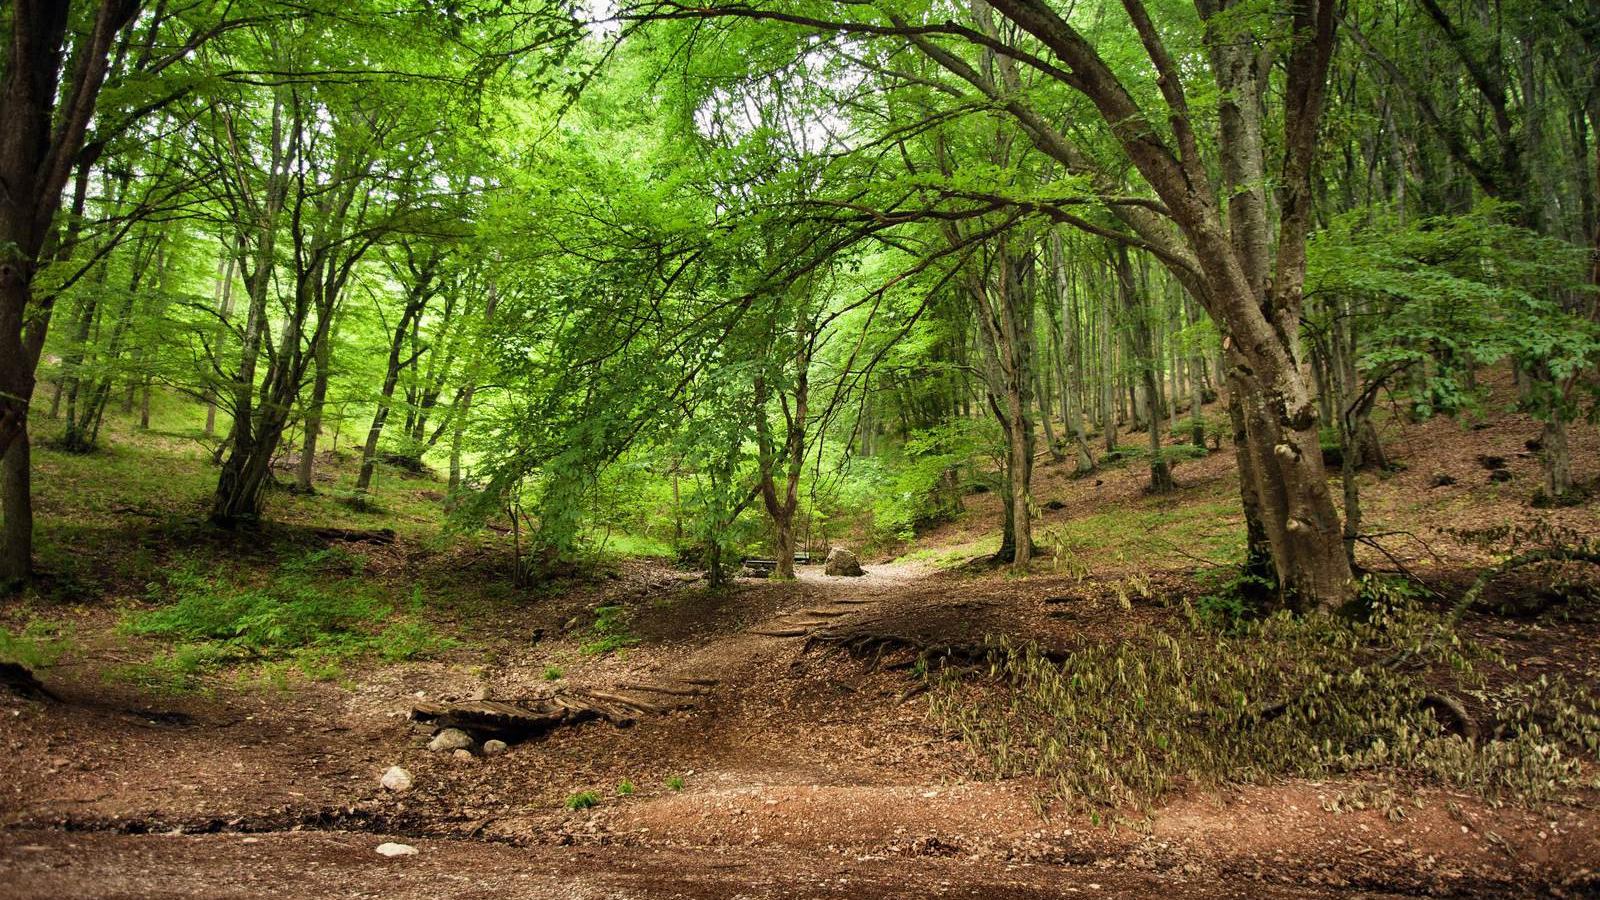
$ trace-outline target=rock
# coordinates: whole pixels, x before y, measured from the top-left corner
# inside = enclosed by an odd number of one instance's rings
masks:
[[[460,749],[469,750],[474,746],[475,742],[469,734],[457,728],[445,728],[438,732],[428,744],[428,749],[434,752],[451,751]]]
[[[1058,511],[1066,508],[1066,503],[1058,499],[1053,499],[1043,503],[1043,508],[1050,511]]]
[[[851,552],[841,547],[834,547],[829,553],[826,560],[825,573],[830,576],[840,576],[853,577],[865,575],[856,556]]]
[[[1490,472],[1488,480],[1492,483],[1503,483],[1511,481],[1513,476],[1509,470],[1503,469],[1497,469]]]
[[[381,786],[389,791],[402,792],[409,790],[413,784],[412,775],[405,769],[398,766],[391,766],[380,779]]]
[[[386,842],[379,845],[376,849],[377,853],[386,857],[412,856],[419,853],[418,849],[413,846],[405,844],[390,842]]]
[[[496,739],[491,739],[484,743],[482,749],[486,756],[496,756],[504,754],[508,751],[508,745],[503,741]]]
[[[1432,475],[1429,483],[1431,487],[1442,487],[1457,484],[1457,479],[1445,472],[1437,472]]]
[[[475,758],[470,750],[459,748],[452,751],[453,757],[458,761],[471,761]]]

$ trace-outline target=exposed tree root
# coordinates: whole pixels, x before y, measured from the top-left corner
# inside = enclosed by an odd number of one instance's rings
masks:
[[[0,662],[0,686],[8,689],[20,696],[31,699],[44,700],[59,700],[57,696],[46,688],[33,674],[30,670],[19,664],[11,662]]]

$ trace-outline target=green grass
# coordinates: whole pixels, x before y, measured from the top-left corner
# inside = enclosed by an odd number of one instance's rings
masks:
[[[636,791],[636,787],[631,780],[625,778],[618,783],[616,789],[616,793],[620,796],[632,796]]]
[[[1220,565],[1243,557],[1245,538],[1241,518],[1238,500],[1230,499],[1144,508],[1120,508],[1081,516],[1042,530],[1038,541],[1058,557],[1081,555],[1095,557],[1109,556],[1120,559],[1198,558]]]
[[[671,543],[646,534],[637,534],[626,532],[613,532],[608,535],[604,534],[593,535],[591,539],[600,552],[607,556],[618,557],[674,559],[678,551]]]
[[[577,811],[592,808],[598,806],[600,802],[600,797],[596,791],[588,790],[569,795],[564,802],[567,809]]]
[[[15,632],[0,625],[0,661],[14,662],[35,670],[54,665],[61,655],[72,647],[74,643],[65,625],[38,618],[34,618]]]
[[[675,792],[683,790],[685,786],[685,779],[679,775],[674,775],[667,778],[665,782],[667,788]]]
[[[595,609],[596,619],[591,629],[594,638],[580,646],[580,653],[591,656],[601,656],[616,652],[639,643],[639,639],[627,631],[629,616],[628,611],[621,606],[599,606]]]
[[[547,665],[544,669],[542,675],[543,679],[547,681],[555,681],[561,679],[564,673],[560,668],[554,665]]]
[[[361,576],[362,558],[337,551],[319,551],[286,561],[263,580],[187,560],[169,573],[164,584],[151,584],[152,596],[171,601],[156,609],[128,614],[120,626],[125,634],[171,640],[172,646],[144,664],[122,673],[133,680],[178,689],[192,688],[200,677],[232,665],[264,664],[269,677],[293,669],[316,681],[339,677],[342,662],[372,656],[391,662],[432,655],[454,644],[414,617],[424,601],[418,589],[399,604]]]
[[[998,546],[998,536],[988,536],[956,545],[916,549],[897,557],[896,562],[924,562],[940,569],[949,569],[958,567],[974,558],[992,553]]]

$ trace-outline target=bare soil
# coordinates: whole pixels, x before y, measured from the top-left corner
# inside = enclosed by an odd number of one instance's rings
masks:
[[[200,693],[152,694],[105,677],[139,650],[113,633],[118,611],[109,604],[74,607],[83,648],[43,675],[59,701],[0,700],[0,896],[25,898],[82,897],[1013,897],[1600,896],[1600,791],[1546,807],[1499,805],[1425,785],[1409,786],[1410,813],[1396,822],[1377,810],[1332,811],[1364,783],[1295,781],[1175,796],[1145,829],[1111,828],[1077,816],[1042,814],[1028,780],[985,781],[962,744],[930,722],[903,644],[974,646],[993,634],[1024,635],[1059,650],[1118,638],[1136,624],[1171,615],[1169,599],[1194,592],[1197,563],[1180,548],[1158,559],[1095,549],[1066,571],[1045,560],[1030,578],[911,561],[868,563],[865,578],[829,578],[808,566],[794,583],[743,580],[729,593],[709,593],[693,576],[656,563],[625,563],[596,580],[559,583],[505,604],[474,601],[473,585],[503,575],[479,547],[444,552],[404,536],[392,546],[361,547],[376,578],[458,580],[465,599],[432,614],[466,643],[437,661],[359,667],[337,683],[296,683],[285,690],[218,678]],[[1368,519],[1394,534],[1373,560],[1414,566],[1442,589],[1468,581],[1507,522],[1600,535],[1594,506],[1538,511],[1526,506],[1537,470],[1520,448],[1535,426],[1510,414],[1477,431],[1445,422],[1390,426],[1391,451],[1408,469],[1367,479]],[[414,702],[526,697],[550,690],[553,664],[565,683],[647,699],[664,710],[624,729],[598,720],[513,746],[505,756],[462,759],[424,749],[429,733],[407,720]],[[1137,467],[1071,480],[1066,467],[1042,466],[1039,501],[1062,500],[1047,526],[1111,507],[1158,509],[1217,502],[1233,491],[1227,452],[1178,467],[1179,495],[1145,497]],[[1559,671],[1590,684],[1600,665],[1600,625],[1581,616],[1472,617],[1470,633],[1535,673]],[[596,606],[622,605],[638,645],[610,656],[583,655]],[[975,495],[966,518],[930,539],[952,547],[990,536],[999,511]],[[1575,469],[1586,479],[1600,475],[1600,441],[1574,434]],[[1492,485],[1475,457],[1492,452],[1509,458],[1513,481]],[[398,795],[378,786],[389,765],[408,768],[416,787]],[[374,851],[385,840],[414,845],[418,854],[387,859]],[[704,692],[651,692],[686,678],[706,682]],[[567,797],[593,790],[598,806],[571,811]],[[1540,589],[1513,580],[1495,590],[1504,599]],[[1428,488],[1435,471],[1453,473],[1455,486]]]

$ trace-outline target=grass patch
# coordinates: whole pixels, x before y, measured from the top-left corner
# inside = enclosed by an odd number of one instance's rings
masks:
[[[121,626],[125,634],[170,639],[174,645],[148,662],[122,673],[136,681],[181,689],[193,687],[197,678],[234,664],[263,664],[269,676],[294,670],[311,679],[324,680],[339,677],[344,661],[371,655],[393,662],[431,655],[454,644],[414,618],[424,601],[418,588],[399,607],[375,586],[360,577],[361,558],[331,549],[308,554],[283,563],[266,580],[254,582],[190,561],[175,568],[163,585],[151,585],[152,595],[173,600],[161,608],[127,615]]]
[[[1368,582],[1371,615],[1361,622],[1319,615],[1296,620],[1285,614],[1234,623],[1232,632],[1219,632],[1189,606],[1175,623],[1144,628],[1123,641],[1088,646],[1054,662],[1029,645],[995,644],[991,678],[966,682],[949,675],[934,686],[931,709],[935,720],[963,736],[989,773],[999,777],[1032,776],[1042,780],[1042,802],[1061,801],[1072,811],[1136,822],[1179,785],[1210,787],[1291,777],[1320,778],[1358,773],[1415,778],[1478,792],[1492,800],[1549,801],[1574,790],[1582,779],[1582,759],[1600,760],[1600,712],[1595,695],[1559,677],[1509,683],[1485,675],[1506,664],[1487,653],[1471,651],[1442,616],[1415,606],[1399,592]],[[1469,740],[1441,697],[1478,710],[1477,737]]]
[[[665,784],[668,789],[675,792],[682,791],[685,786],[685,780],[682,776],[674,775],[666,779]]]
[[[613,605],[596,607],[595,611],[596,619],[591,629],[594,638],[580,646],[580,653],[591,656],[600,656],[619,651],[639,643],[639,638],[630,634],[627,629],[630,616],[624,607]]]
[[[616,789],[616,793],[620,796],[624,797],[633,795],[636,791],[636,785],[629,779],[625,778],[618,783]]]
[[[600,796],[593,790],[579,792],[568,796],[564,802],[567,809],[577,811],[592,808],[598,806],[600,802]]]
[[[0,625],[0,660],[18,663],[31,670],[47,668],[55,664],[61,655],[73,646],[73,640],[65,626],[42,619],[33,619],[15,632]]]

